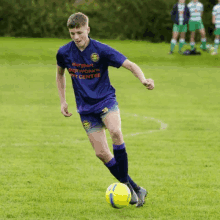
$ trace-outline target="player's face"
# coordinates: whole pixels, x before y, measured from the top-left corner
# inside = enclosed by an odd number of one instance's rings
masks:
[[[185,2],[185,0],[179,0],[179,3],[184,4]]]
[[[70,35],[72,39],[75,43],[78,48],[81,49],[86,49],[84,48],[88,45],[89,39],[88,35],[90,31],[90,27],[88,27],[87,25],[79,28],[77,28],[69,29]]]

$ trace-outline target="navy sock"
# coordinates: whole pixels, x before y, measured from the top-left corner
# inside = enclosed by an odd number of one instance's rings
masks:
[[[128,176],[128,180],[129,182],[133,188],[136,193],[138,190],[140,190],[140,186],[139,186],[133,181],[129,175]]]
[[[120,175],[117,162],[116,161],[114,157],[107,163],[105,163],[105,165],[109,170],[114,177],[118,180],[120,181]]]
[[[120,175],[120,182],[124,183],[128,182],[128,162],[127,155],[125,147],[125,146],[124,142],[122,145],[114,145],[113,143],[113,150],[115,158],[117,162]]]
[[[118,161],[122,159],[124,159],[122,155],[121,157],[121,153],[123,156],[124,152],[126,154],[125,159],[126,161],[123,163],[127,164],[127,169],[125,164],[125,166],[124,166],[127,171],[126,174],[127,172],[127,178],[128,179],[124,178],[124,182],[127,181],[125,182],[129,181],[129,182],[135,191],[138,191],[140,188],[131,178],[128,174],[128,162],[127,155],[125,147],[125,146],[124,142],[122,145],[113,145],[114,153],[115,158],[117,162],[118,163],[119,163]],[[125,174],[124,175],[125,177]]]

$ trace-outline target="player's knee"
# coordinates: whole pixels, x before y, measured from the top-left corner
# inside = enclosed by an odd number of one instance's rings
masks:
[[[105,150],[101,150],[96,152],[96,158],[97,156],[100,160],[104,161],[108,156],[108,152],[103,151]]]
[[[121,129],[119,128],[118,128],[111,130],[110,133],[113,139],[120,139],[122,135]]]
[[[206,33],[204,32],[202,32],[201,35],[202,38],[205,38],[206,37]]]
[[[103,154],[98,152],[98,154],[96,151],[96,157],[103,161],[104,159]]]
[[[191,33],[190,37],[193,38],[195,37],[195,32],[191,32]]]

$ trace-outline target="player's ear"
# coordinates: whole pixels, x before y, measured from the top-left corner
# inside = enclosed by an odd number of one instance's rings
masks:
[[[90,32],[90,27],[88,27],[87,32],[88,30],[88,35]]]

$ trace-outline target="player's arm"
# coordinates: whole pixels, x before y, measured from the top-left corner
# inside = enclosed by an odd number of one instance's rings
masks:
[[[73,114],[68,112],[68,103],[67,105],[65,96],[66,82],[65,76],[64,72],[65,74],[65,69],[57,65],[57,69],[56,78],[57,86],[59,94],[61,107],[61,112],[65,117],[69,117]]]
[[[204,10],[204,6],[202,4],[201,14],[201,18],[202,18]]]
[[[175,23],[176,23],[175,19],[176,13],[177,15],[176,5],[176,3],[173,7],[173,8],[171,12],[171,20]]]
[[[172,11],[171,12],[171,16],[174,15],[176,15],[177,12],[176,7],[176,3],[173,7]]]
[[[186,15],[187,19],[186,21],[187,25],[189,23],[190,15],[190,11],[188,6],[186,6],[186,12],[187,10]]]
[[[214,14],[212,17],[212,23],[215,24],[215,23],[216,18]]]
[[[131,71],[135,77],[136,77],[140,80],[143,85],[147,87],[148,90],[150,90],[154,89],[154,81],[151,79],[146,79],[142,71],[139,66],[132,62],[127,59],[126,59],[122,65],[125,68]]]

